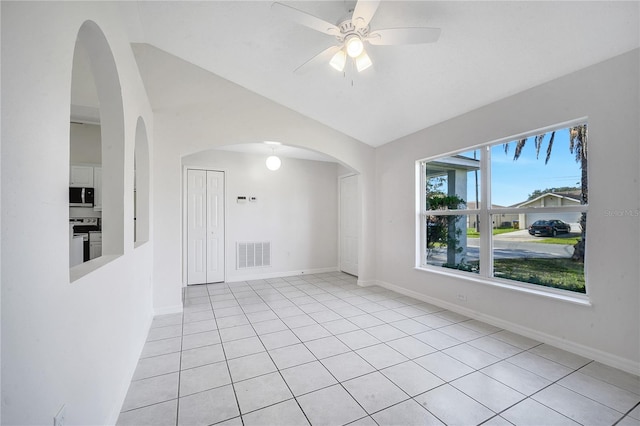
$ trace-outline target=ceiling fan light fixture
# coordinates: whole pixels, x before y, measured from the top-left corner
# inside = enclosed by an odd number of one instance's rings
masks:
[[[355,58],[356,66],[358,72],[359,72],[363,71],[371,66],[372,66],[372,62],[370,58],[367,54],[367,53],[363,51],[362,54]]]
[[[344,70],[346,62],[346,54],[344,50],[340,49],[332,58],[330,61],[330,65],[335,69],[338,71],[342,72]]]
[[[347,53],[350,57],[355,58],[359,57],[364,51],[364,46],[363,42],[359,36],[355,34],[351,34],[353,35],[348,36],[345,42]]]

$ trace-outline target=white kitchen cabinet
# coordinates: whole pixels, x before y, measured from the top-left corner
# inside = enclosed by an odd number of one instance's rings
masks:
[[[94,193],[94,211],[102,211],[102,167],[93,167]]]
[[[90,166],[86,166],[72,165],[70,169],[70,178],[69,187],[94,187],[94,168]]]
[[[91,260],[96,258],[102,256],[102,236],[101,232],[89,232],[89,259]]]
[[[71,236],[70,243],[70,249],[69,262],[70,262],[69,266],[72,267],[77,265],[83,263],[83,258],[84,242],[82,236]]]

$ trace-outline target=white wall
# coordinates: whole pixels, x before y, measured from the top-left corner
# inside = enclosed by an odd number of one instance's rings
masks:
[[[0,160],[0,211],[2,211],[2,164]],[[0,367],[2,364],[2,340],[1,325],[0,328]],[[0,243],[0,278],[2,275],[2,247]],[[2,241],[2,215],[0,215],[0,241]],[[0,400],[2,400],[2,385],[1,374],[0,377]],[[0,319],[1,317],[1,308],[2,304],[1,295],[2,291],[0,291]],[[0,403],[0,424],[2,417],[2,407],[1,401]],[[0,154],[2,151],[2,138],[0,135]],[[0,23],[2,20],[2,9],[0,6]],[[2,78],[2,68],[0,65],[0,82]],[[0,114],[0,129],[2,129],[2,117]],[[0,31],[0,47],[2,44],[2,36]],[[2,97],[1,93],[2,89],[1,90],[2,85],[0,83],[0,98]],[[0,279],[0,283],[2,282]],[[1,58],[0,63],[1,65]]]
[[[550,82],[387,144],[376,150],[377,166],[377,199],[385,201],[377,203],[376,232],[378,247],[376,261],[376,276],[381,284],[427,298],[455,310],[486,319],[535,338],[555,344],[637,374],[640,370],[640,278],[638,270],[640,222],[634,214],[614,217],[605,214],[609,210],[637,212],[640,207],[639,180],[639,52],[635,51]],[[592,305],[584,306],[415,269],[415,210],[415,161],[424,158],[492,141],[586,116],[589,127],[589,201],[586,275],[588,292]],[[461,303],[456,294],[465,294],[468,301]]]
[[[638,218],[604,216],[608,209],[638,209],[638,52],[595,66],[414,134],[376,150],[229,82],[147,46],[136,46],[146,84],[166,84],[154,75],[182,75],[173,84],[156,91],[167,98],[156,99],[157,113],[152,115],[128,39],[113,4],[84,2],[1,2],[2,73],[1,220],[2,286],[1,312],[2,424],[47,424],[64,403],[68,424],[107,424],[115,421],[148,329],[155,303],[156,312],[181,310],[182,157],[228,144],[274,140],[327,153],[360,173],[361,203],[360,281],[387,283],[481,316],[486,315],[527,332],[561,343],[632,371],[639,361]],[[591,229],[587,256],[591,307],[579,306],[414,270],[414,160],[583,116],[590,117],[590,220],[607,226]],[[124,164],[122,212],[123,254],[71,284],[68,266],[68,226],[69,106],[73,52],[79,27],[88,19],[94,20],[106,35],[118,68],[124,105]],[[133,160],[136,120],[144,116],[152,152],[152,219],[150,242],[133,250]],[[170,100],[182,92],[188,84],[189,103],[172,108]],[[162,56],[163,67],[146,67],[154,57]],[[461,306],[454,295],[465,292],[468,302]]]
[[[265,160],[270,151],[266,150],[264,156],[251,155],[215,150],[188,156],[183,159],[184,166],[225,171],[226,233],[226,281],[234,281],[333,270],[337,269],[338,204],[337,195],[337,163],[282,158],[282,166],[277,172],[266,169]],[[236,269],[236,242],[267,241],[271,242],[271,267],[260,268]],[[256,202],[237,203],[237,196],[256,197]]]
[[[306,117],[166,53],[147,45],[134,45],[134,51],[150,97],[155,109],[155,149],[153,158],[154,194],[154,305],[157,312],[173,312],[181,309],[182,265],[175,260],[182,257],[182,157],[188,155],[212,149],[219,146],[268,140],[276,141],[325,153],[360,173],[362,210],[359,253],[360,281],[369,282],[374,279],[375,268],[373,263],[375,243],[374,226],[374,149]]]
[[[2,154],[1,158],[2,204],[2,368],[2,424],[52,424],[52,417],[66,404],[66,424],[107,424],[115,422],[152,318],[152,244],[146,244],[134,250],[132,217],[133,153],[136,120],[141,114],[150,128],[154,122],[151,111],[128,41],[113,4],[85,2],[6,2],[2,1]],[[117,65],[124,108],[124,150],[121,155],[124,163],[122,214],[123,225],[119,230],[125,241],[123,254],[70,284],[68,261],[68,200],[70,91],[73,54],[79,29],[86,19],[92,19],[105,34]]]

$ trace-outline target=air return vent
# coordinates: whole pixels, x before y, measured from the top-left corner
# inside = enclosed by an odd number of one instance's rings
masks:
[[[270,242],[237,242],[237,269],[243,269],[260,267],[271,266]]]

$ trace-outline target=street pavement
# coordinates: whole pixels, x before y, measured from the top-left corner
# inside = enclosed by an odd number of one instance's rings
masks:
[[[573,254],[573,245],[553,244],[549,244],[534,242],[543,238],[530,236],[527,230],[520,230],[518,231],[496,235],[493,239],[493,254],[495,259],[536,258],[570,258]],[[466,262],[479,260],[479,238],[467,238]],[[446,248],[444,249],[434,249],[429,257],[429,262],[446,262]]]

